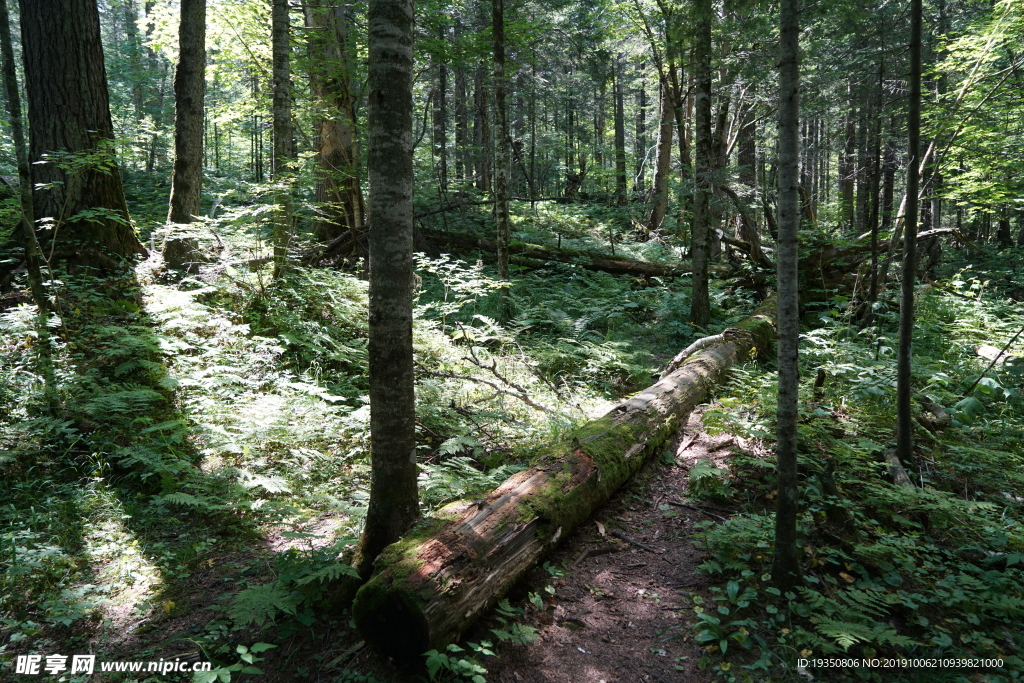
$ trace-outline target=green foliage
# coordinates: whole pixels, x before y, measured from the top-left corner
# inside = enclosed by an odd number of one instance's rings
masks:
[[[728,462],[730,475],[744,482],[743,490],[719,489],[740,511],[721,524],[701,523],[700,544],[710,556],[701,568],[722,582],[711,590],[715,606],[706,608],[695,595],[695,621],[687,632],[706,649],[703,664],[725,670],[770,671],[773,677],[792,671],[797,659],[816,657],[1011,657],[1014,643],[1024,635],[1015,616],[1024,605],[1024,518],[1013,501],[1023,488],[1017,452],[1024,420],[1011,394],[994,388],[957,401],[955,390],[966,390],[982,362],[972,351],[979,339],[998,347],[1016,332],[1022,316],[1018,306],[1008,321],[1003,305],[980,306],[935,290],[920,299],[914,378],[934,402],[948,406],[955,424],[937,435],[920,428],[915,434],[920,455],[909,467],[914,489],[888,484],[881,457],[892,434],[893,358],[880,350],[890,344],[885,327],[862,333],[847,324],[841,311],[822,312],[822,326],[801,336],[802,376],[812,378],[817,367],[825,368],[828,378],[821,392],[813,394],[809,379],[802,385],[799,427],[802,513],[797,521],[806,585],[783,596],[770,583],[773,536],[774,462],[769,458],[736,452]],[[776,401],[772,374],[752,368],[737,373],[724,398],[704,415],[709,430],[769,442]],[[691,493],[695,495],[722,473],[700,462],[691,473]],[[873,675],[869,670],[827,671],[818,668],[814,676]],[[1017,380],[1008,372],[997,380],[1015,388]]]

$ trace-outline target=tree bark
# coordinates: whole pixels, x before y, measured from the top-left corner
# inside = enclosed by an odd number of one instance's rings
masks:
[[[494,57],[493,72],[494,102],[494,160],[495,166],[494,185],[496,240],[499,280],[506,282],[510,279],[508,264],[510,235],[509,198],[509,136],[507,120],[506,100],[504,32],[504,0],[492,0],[492,30]],[[507,318],[507,291],[504,287],[500,292],[499,318],[503,320]]]
[[[780,10],[779,119],[779,200],[779,233],[777,263],[778,299],[778,393],[776,450],[778,474],[778,488],[772,580],[782,591],[791,588],[801,580],[796,531],[799,501],[797,466],[797,432],[799,376],[798,361],[799,319],[798,253],[797,246],[800,221],[799,164],[799,0],[782,0]]]
[[[414,10],[412,0],[370,0],[367,18],[369,31],[368,116],[368,168],[370,193],[369,351],[371,471],[371,491],[364,532],[356,552],[355,565],[361,576],[368,578],[374,562],[383,549],[398,539],[419,515],[416,458],[414,375],[412,333],[413,260],[413,112],[412,107]]]
[[[33,299],[41,313],[47,311],[49,307],[44,288],[41,267],[41,253],[35,232],[31,177],[24,131],[19,90],[11,38],[7,0],[0,0],[0,57],[2,61],[3,78],[19,177],[19,198],[22,212],[21,217],[22,238],[26,256],[26,270]]]
[[[29,110],[30,164],[32,171],[33,203],[37,219],[52,226],[43,245],[48,252],[76,266],[94,267],[106,271],[112,257],[117,260],[147,255],[131,224],[113,149],[113,133],[96,0],[22,0],[20,4],[23,54]],[[63,162],[74,154],[73,169]]]
[[[180,10],[179,35],[179,59],[174,73],[173,86],[175,101],[175,151],[167,222],[173,224],[188,224],[201,214],[201,198],[204,144],[203,146],[206,58],[205,45],[206,23],[206,0],[182,0]],[[166,264],[173,269],[184,268],[201,257],[196,239],[188,234],[178,235],[172,233],[163,244],[163,256]]]
[[[747,359],[753,349],[762,351],[770,346],[774,333],[771,317],[774,301],[726,333],[724,340],[688,358],[679,368],[648,389],[623,402],[602,417],[579,428],[569,442],[557,445],[533,467],[515,475],[477,502],[456,502],[442,509],[382,553],[376,574],[359,590],[351,611],[362,637],[378,649],[399,658],[413,658],[430,648],[440,649],[455,640],[527,570],[580,525],[655,454],[734,363]]]
[[[672,97],[667,80],[663,79],[661,90],[661,117],[657,150],[657,159],[653,187],[653,203],[650,216],[648,220],[648,230],[653,232],[661,229],[667,212],[668,200],[668,181],[671,159],[674,119]]]
[[[290,165],[294,155],[292,140],[291,116],[290,31],[289,0],[272,0],[272,28],[273,78],[272,111],[274,140],[272,164],[275,183],[275,201],[277,208],[274,223],[273,251],[274,255],[274,278],[281,276],[286,268],[287,254],[292,234],[291,186],[289,177],[293,170]]]
[[[914,295],[917,261],[916,246],[918,227],[920,156],[921,63],[922,0],[911,0],[910,14],[911,26],[908,119],[909,157],[906,194],[908,198],[905,216],[905,232],[902,271],[898,346],[897,353],[897,404],[896,409],[897,431],[896,457],[905,462],[911,462],[913,455],[912,381],[911,373],[912,341],[914,330]]]
[[[625,138],[624,107],[622,83],[622,70],[620,61],[617,57],[613,75],[614,105],[614,140],[616,171],[616,200],[619,205],[625,205],[627,201],[627,192]]]
[[[442,193],[447,192],[449,171],[447,144],[447,96],[448,68],[445,62],[444,55],[447,28],[443,22],[436,28],[440,52],[436,63],[437,75],[433,101],[433,140],[438,186]]]
[[[317,141],[317,161],[319,168],[317,191],[317,217],[313,231],[319,239],[333,239],[348,231],[355,235],[365,224],[365,204],[360,182],[360,160],[354,87],[355,71],[354,18],[350,7],[342,7],[325,0],[311,0],[304,5],[309,33],[309,79],[314,93],[326,108],[326,115],[319,119]]]
[[[695,93],[695,181],[691,244],[692,272],[692,285],[690,321],[695,327],[702,328],[708,324],[710,316],[710,304],[708,287],[709,235],[712,216],[711,202],[714,155],[711,125],[711,90],[712,8],[710,0],[695,0],[693,7],[695,28],[694,51]]]

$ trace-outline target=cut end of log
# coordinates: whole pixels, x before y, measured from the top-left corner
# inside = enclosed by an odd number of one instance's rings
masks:
[[[397,659],[411,659],[428,650],[430,645],[429,628],[421,608],[407,604],[404,598],[404,594],[381,590],[382,587],[369,584],[371,595],[364,591],[360,591],[360,599],[353,605],[353,616],[365,641],[373,643],[382,652]]]

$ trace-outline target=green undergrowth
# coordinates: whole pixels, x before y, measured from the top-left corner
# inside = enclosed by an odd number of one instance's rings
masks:
[[[365,280],[335,270],[294,268],[282,279],[271,281],[268,268],[247,265],[265,254],[266,206],[225,185],[217,217],[192,225],[191,233],[211,258],[183,277],[169,277],[154,258],[118,278],[56,273],[49,286],[54,310],[43,323],[31,305],[0,312],[0,672],[18,654],[92,650],[106,659],[158,659],[173,642],[196,650],[225,676],[282,663],[276,644],[300,634],[349,631],[348,617],[334,602],[336,586],[351,574],[344,562],[361,530],[369,482]],[[417,362],[417,428],[423,513],[493,488],[616,398],[649,384],[659,362],[698,332],[680,323],[688,307],[686,283],[614,277],[566,265],[516,273],[505,322],[499,322],[499,284],[488,267],[446,256],[421,258],[414,338]],[[730,324],[730,307],[747,305],[744,294],[723,290],[715,294],[716,326]],[[331,674],[363,680],[339,662]],[[299,666],[299,678],[318,669]]]
[[[1024,640],[1024,455],[1024,406],[1019,365],[1001,364],[982,375],[989,363],[974,351],[982,343],[1002,348],[1024,324],[1024,308],[1000,290],[979,297],[981,282],[962,273],[948,280],[919,290],[913,373],[915,389],[952,415],[950,427],[936,431],[917,424],[914,461],[904,464],[915,486],[906,489],[891,483],[882,455],[894,442],[896,318],[879,305],[875,328],[862,329],[848,323],[846,301],[835,299],[832,307],[812,313],[814,329],[802,335],[799,431],[801,512],[798,523],[804,585],[782,596],[770,583],[774,529],[775,463],[767,452],[774,430],[775,376],[769,368],[748,367],[738,372],[703,421],[709,433],[727,432],[741,438],[725,468],[703,460],[690,472],[690,497],[735,507],[736,513],[722,524],[701,523],[698,544],[708,555],[702,568],[716,583],[709,598],[693,594],[692,624],[684,631],[667,632],[665,638],[689,637],[704,648],[699,664],[725,680],[848,680],[901,681],[1018,680],[1024,672],[1019,646]],[[972,665],[928,664],[924,660],[972,660]],[[812,385],[819,367],[825,372],[825,385],[816,392]],[[883,663],[865,667],[862,660],[878,658]],[[814,659],[831,659],[832,665],[815,664]]]

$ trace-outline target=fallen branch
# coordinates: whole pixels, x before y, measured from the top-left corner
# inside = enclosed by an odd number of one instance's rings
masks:
[[[702,513],[720,522],[726,522],[727,519],[716,514],[695,506],[681,502],[669,500],[670,501],[665,501],[670,505],[685,508]]]
[[[624,534],[622,531],[614,530],[610,532],[612,536],[624,541],[629,544],[655,554],[660,554],[660,551],[637,541]]]
[[[983,376],[990,371],[999,360],[1024,332],[1024,327],[1017,333],[1006,343],[1002,349],[991,361],[983,373],[981,373],[967,390],[963,393],[962,398],[970,395],[970,394],[978,384]]]
[[[737,333],[690,356],[675,372],[613,408],[604,416],[580,426],[571,437],[555,446],[530,469],[515,474],[481,500],[452,503],[415,526],[402,540],[385,549],[375,563],[376,572],[359,591],[352,607],[353,618],[364,639],[376,648],[397,657],[412,658],[429,649],[443,649],[501,597],[517,579],[581,524],[675,435],[682,420],[723,380],[730,366],[748,359],[753,349],[766,350],[774,336],[774,302],[767,302],[754,315],[737,325]]]

